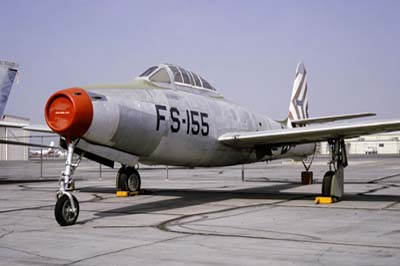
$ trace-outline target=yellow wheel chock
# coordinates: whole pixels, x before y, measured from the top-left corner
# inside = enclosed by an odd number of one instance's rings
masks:
[[[332,197],[325,197],[319,196],[315,198],[315,203],[318,204],[330,204],[334,203],[338,201],[336,198]]]
[[[132,192],[128,191],[117,191],[116,194],[117,197],[124,197],[135,196],[141,194],[141,191],[136,191]]]

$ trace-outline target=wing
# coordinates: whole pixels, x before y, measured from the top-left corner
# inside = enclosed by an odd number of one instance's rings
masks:
[[[32,132],[49,133],[56,134],[55,132],[50,129],[47,125],[27,125],[23,127],[22,128],[22,129],[28,131]]]
[[[50,133],[57,134],[51,130],[47,125],[32,125],[21,123],[10,122],[4,121],[0,121],[0,126],[4,127],[15,128],[20,128],[24,130],[33,132]]]
[[[386,132],[396,131],[400,130],[400,120],[396,120],[394,121],[384,121],[368,122],[348,124],[332,124],[328,126],[292,128],[277,130],[256,131],[250,132],[237,132],[224,134],[219,137],[218,141],[230,146],[240,148],[252,147],[256,145],[277,145],[298,144],[316,142],[325,141],[336,138],[352,138],[364,135]]]
[[[16,141],[5,139],[0,139],[0,144],[6,144],[22,146],[36,147],[45,148],[49,148],[60,149],[57,147],[47,145],[43,145],[39,144],[24,142]]]
[[[363,118],[377,115],[374,113],[357,113],[355,114],[348,114],[331,116],[319,117],[302,119],[300,120],[295,120],[291,122],[293,126],[293,127],[305,125],[315,124],[319,124],[324,123],[333,122],[341,120],[345,120]]]
[[[47,133],[51,133],[55,134],[50,128],[45,125],[30,125],[22,123],[9,122],[5,121],[0,121],[0,126],[2,127],[15,128],[19,128],[27,131],[36,132]],[[20,145],[21,146],[39,147],[46,148],[57,148],[52,146],[37,144],[26,142],[15,141],[7,139],[0,139],[0,144]]]

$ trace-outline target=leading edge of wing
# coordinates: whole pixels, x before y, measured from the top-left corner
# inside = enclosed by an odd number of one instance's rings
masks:
[[[46,145],[37,144],[33,143],[24,142],[16,141],[5,139],[0,139],[0,144],[7,144],[11,145],[26,146],[32,147],[47,148],[60,149],[60,148],[52,146]]]
[[[34,132],[49,133],[56,134],[55,132],[50,129],[47,125],[43,125],[42,124],[38,125],[33,125],[25,126],[21,129],[28,131]]]
[[[218,139],[218,141],[227,145],[240,148],[251,147],[258,145],[273,145],[296,144],[325,141],[336,138],[352,138],[364,135],[387,132],[398,131],[400,130],[400,120],[391,120],[389,121],[379,121],[345,124],[335,124],[327,126],[319,126],[296,128],[292,128],[276,130],[255,131],[249,132],[236,132],[223,134]]]
[[[0,121],[0,127],[17,128],[23,129],[24,130],[33,132],[50,133],[55,134],[48,126],[43,124],[35,125],[28,125],[30,124],[12,122]]]
[[[325,123],[334,122],[342,120],[346,120],[362,118],[374,116],[377,114],[373,113],[356,113],[352,114],[346,114],[330,116],[318,117],[314,117],[298,120],[294,120],[293,119],[292,124],[295,128],[296,125],[305,125],[318,124]]]

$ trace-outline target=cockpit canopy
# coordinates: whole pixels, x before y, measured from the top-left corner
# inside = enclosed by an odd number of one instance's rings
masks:
[[[183,68],[175,65],[167,64],[163,64],[151,67],[139,76],[139,78],[144,78],[156,83],[160,83],[171,84],[181,86],[191,87],[199,89],[204,89],[212,91],[216,91],[214,87],[208,82],[199,75]]]

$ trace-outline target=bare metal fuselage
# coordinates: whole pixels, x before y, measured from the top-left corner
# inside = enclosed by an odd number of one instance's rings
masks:
[[[159,164],[194,167],[199,166],[203,167],[232,165],[284,158],[303,158],[313,153],[316,144],[305,144],[294,146],[281,146],[238,149],[227,146],[218,142],[218,137],[226,132],[271,130],[282,128],[281,124],[265,116],[254,113],[236,104],[227,101],[222,97],[213,93],[199,91],[195,93],[183,90],[159,88],[136,82],[131,85],[107,87],[103,88],[85,88],[92,95],[93,111],[93,122],[82,138],[88,142],[106,146],[138,156],[140,162],[151,164]]]

